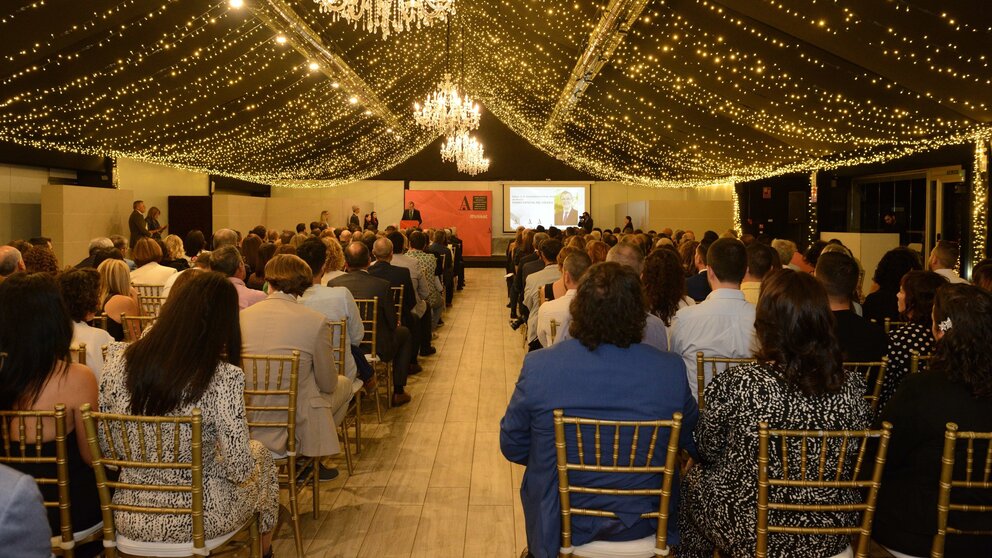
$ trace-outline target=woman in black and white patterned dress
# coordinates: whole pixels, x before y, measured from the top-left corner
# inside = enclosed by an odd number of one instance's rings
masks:
[[[716,376],[705,390],[706,407],[694,433],[701,462],[690,469],[683,483],[682,503],[679,514],[680,543],[676,554],[681,558],[711,558],[715,547],[726,557],[740,558],[754,556],[756,545],[758,422],[765,422],[776,429],[863,429],[869,427],[870,409],[864,399],[865,384],[861,376],[844,371],[840,351],[833,333],[833,319],[823,287],[810,275],[785,269],[764,280],[756,313],[757,363],[732,368]],[[824,558],[843,552],[850,542],[847,536],[801,536],[774,534],[769,537],[769,557]],[[848,526],[856,524],[857,516],[843,513],[789,513],[785,521],[798,526]],[[810,489],[793,498],[793,503],[854,503],[860,500],[857,491]],[[781,475],[781,464],[776,453],[770,454],[769,475]],[[812,455],[819,455],[819,445],[813,440],[808,448]],[[770,521],[783,521],[783,517],[771,511]],[[828,458],[838,448],[828,447]],[[777,497],[773,487],[771,497]]]
[[[217,273],[201,273],[172,292],[157,321],[140,340],[129,346],[121,343],[111,344],[100,386],[100,409],[108,413],[160,416],[188,416],[195,407],[201,409],[202,417],[204,526],[206,539],[219,537],[239,528],[255,513],[260,514],[263,552],[268,553],[279,506],[278,480],[271,453],[260,443],[249,439],[243,395],[245,376],[239,367],[241,342],[237,292],[227,278]],[[188,542],[192,538],[192,523],[189,515],[156,515],[115,512],[117,532],[130,539],[153,542]],[[190,495],[141,491],[119,490],[114,495],[115,504],[140,504],[167,507],[190,506]],[[148,485],[152,483],[189,484],[189,471],[124,470],[121,481]],[[190,428],[181,429],[181,460],[190,460]],[[155,436],[145,435],[147,451],[153,455]],[[130,441],[140,439],[133,424],[128,433]],[[101,447],[108,452],[108,442],[101,431]],[[171,444],[165,444],[165,452],[170,454]]]
[[[922,355],[930,355],[935,342],[932,333],[932,309],[936,290],[947,282],[945,278],[934,272],[910,271],[902,279],[897,297],[900,316],[908,323],[890,331],[889,350],[888,354],[889,362],[885,375],[879,401],[879,412],[883,409],[886,403],[892,396],[904,378],[909,374],[911,351],[915,351]]]

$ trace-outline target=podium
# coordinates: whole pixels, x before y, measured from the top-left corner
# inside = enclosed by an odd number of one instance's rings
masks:
[[[400,229],[406,230],[412,227],[418,228],[422,225],[416,220],[400,220]]]

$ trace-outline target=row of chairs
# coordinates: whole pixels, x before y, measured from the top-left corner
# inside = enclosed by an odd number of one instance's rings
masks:
[[[682,415],[676,412],[670,420],[636,421],[617,421],[566,416],[561,408],[553,412],[561,513],[561,556],[668,556],[670,552],[667,537],[670,499],[677,469]],[[757,527],[755,557],[768,557],[769,537],[775,534],[814,535],[845,535],[855,537],[854,556],[868,558],[876,498],[881,483],[892,425],[884,422],[879,430],[839,431],[778,430],[759,423]],[[953,489],[992,490],[992,432],[961,432],[955,423],[947,423],[939,483],[937,524],[930,557],[943,558],[946,535],[992,535],[992,531],[967,531],[948,525],[949,512],[992,512],[992,507],[952,502]],[[571,500],[573,494],[659,497],[659,508],[640,517],[658,520],[655,537],[622,543],[606,543],[599,541],[576,547],[572,545],[571,522],[574,515],[617,518],[615,512],[605,509],[573,507]],[[811,527],[791,523],[772,524],[770,511],[806,513],[847,512],[860,514],[860,519],[851,526]],[[572,482],[571,472],[582,473],[596,472],[614,474],[628,479],[637,474],[661,474],[660,483],[654,488],[616,488],[598,483],[593,485]],[[859,503],[796,504],[796,489],[846,489],[861,495]],[[652,462],[659,436],[667,428],[669,435],[664,464]],[[968,444],[963,477],[954,478],[957,443]],[[984,440],[988,445],[984,465],[976,463],[975,440]],[[877,439],[877,449],[872,464],[868,448],[870,439]],[[594,442],[593,456],[586,455],[590,439]],[[648,448],[644,457],[640,457],[639,444]],[[769,467],[773,457],[778,461],[779,467]],[[630,486],[623,479],[615,486]],[[781,475],[774,475],[769,471],[781,469]],[[861,472],[870,467],[870,478]],[[576,453],[567,452],[568,447],[578,448]],[[630,444],[621,448],[621,439]]]

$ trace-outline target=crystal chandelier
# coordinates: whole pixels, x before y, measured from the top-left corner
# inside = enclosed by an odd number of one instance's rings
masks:
[[[441,156],[443,161],[450,162],[454,161],[458,171],[471,175],[476,175],[489,170],[489,159],[484,157],[484,148],[477,140],[465,133],[453,136],[449,136],[441,148]]]
[[[454,0],[313,0],[318,4],[320,12],[331,14],[334,20],[342,19],[370,33],[381,33],[383,39],[387,39],[391,32],[397,33],[408,30],[428,26],[439,20],[446,20],[449,14],[454,14]]]
[[[454,136],[467,133],[478,128],[480,121],[480,111],[478,105],[471,100],[468,95],[460,95],[458,89],[453,82],[450,74],[446,73],[442,81],[435,92],[429,94],[423,106],[419,103],[415,103],[414,117],[416,124],[433,132],[449,136]]]

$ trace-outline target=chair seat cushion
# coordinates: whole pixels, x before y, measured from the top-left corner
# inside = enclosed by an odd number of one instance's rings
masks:
[[[175,557],[187,557],[192,555],[193,549],[193,542],[173,543],[136,541],[123,536],[117,533],[117,549],[126,554],[142,556],[168,558]],[[218,548],[242,530],[238,529],[215,538],[205,540],[205,548],[209,551]]]
[[[615,542],[611,541],[595,541],[579,546],[574,547],[572,555],[578,558],[651,558],[655,557],[656,537],[654,535],[630,541]]]

